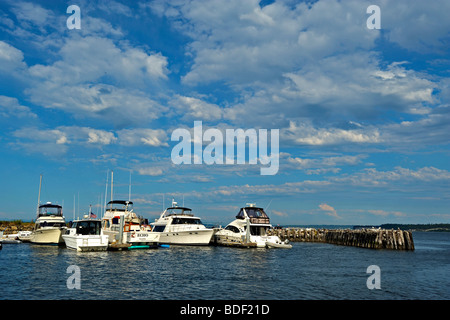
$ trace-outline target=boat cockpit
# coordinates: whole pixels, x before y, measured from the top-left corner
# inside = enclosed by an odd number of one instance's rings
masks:
[[[254,207],[243,207],[245,208],[241,208],[237,216],[235,217],[238,219],[244,219],[246,218],[245,213],[248,214],[247,215],[250,219],[250,223],[255,224],[267,224],[271,223],[269,218],[262,208]]]
[[[39,217],[56,216],[62,216],[62,206],[58,205],[50,204],[52,203],[48,203],[39,206],[38,215],[38,219]]]
[[[109,211],[121,211],[123,212],[128,211],[132,211],[133,209],[133,202],[129,201],[119,200],[114,200],[107,203],[106,210]]]
[[[75,228],[76,230],[76,234],[83,235],[100,235],[101,233],[101,221],[97,220],[84,220],[80,221],[74,221],[71,226],[71,228]]]

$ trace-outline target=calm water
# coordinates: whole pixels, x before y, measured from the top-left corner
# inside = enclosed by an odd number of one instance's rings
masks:
[[[67,299],[95,300],[99,299],[188,300],[237,300],[292,300],[315,299],[325,300],[348,299],[421,299],[450,299],[450,233],[436,233],[414,232],[413,236],[416,248],[415,252],[377,250],[312,243],[294,243],[291,250],[275,249],[244,249],[220,247],[176,247],[118,252],[93,252],[81,253],[64,248],[26,244],[4,244],[0,254],[0,300]],[[381,271],[381,289],[368,290],[366,283],[369,276],[366,272],[369,265],[378,265]],[[80,267],[81,289],[68,289],[67,280],[72,274],[66,271],[71,264]]]

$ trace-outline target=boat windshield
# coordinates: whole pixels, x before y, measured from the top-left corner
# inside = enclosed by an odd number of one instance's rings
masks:
[[[172,219],[172,224],[192,224],[201,225],[202,223],[200,219],[196,218],[183,218],[177,217]]]
[[[130,201],[114,200],[108,203],[106,207],[106,210],[119,211],[131,211],[133,208],[133,202]]]
[[[186,215],[193,216],[192,211],[190,208],[182,207],[170,207],[172,208],[167,208],[165,215],[167,216],[174,215]]]
[[[99,221],[77,221],[71,226],[76,229],[76,233],[82,235],[100,235],[101,226],[101,222]]]
[[[244,211],[245,210],[249,218],[251,223],[270,223],[269,217],[267,215],[262,208],[252,207],[248,207],[244,208],[241,208],[241,209],[236,217],[238,219],[243,219],[245,218]]]
[[[39,208],[39,217],[44,216],[62,216],[62,207],[58,205],[41,205]]]

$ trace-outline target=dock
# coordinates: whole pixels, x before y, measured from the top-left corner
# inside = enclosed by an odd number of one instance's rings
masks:
[[[269,230],[269,234],[279,236],[281,240],[288,240],[294,242],[315,242],[328,243],[338,245],[352,246],[365,248],[376,249],[409,250],[414,250],[414,243],[411,231],[402,230],[374,229],[360,229],[356,230],[348,229],[326,229],[304,228],[288,228],[278,229],[274,228]]]

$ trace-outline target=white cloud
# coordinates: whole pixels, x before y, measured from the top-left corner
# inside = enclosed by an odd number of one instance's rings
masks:
[[[342,170],[338,166],[353,166],[357,165],[361,163],[362,159],[366,158],[368,156],[360,154],[355,156],[347,155],[330,157],[312,158],[288,157],[287,162],[290,168],[295,169],[305,170],[306,174],[324,174],[329,172],[338,173]],[[283,168],[286,170],[286,167]]]
[[[138,173],[141,175],[157,176],[161,176],[163,173],[163,172],[162,168],[156,167],[143,167],[145,168],[141,168],[137,169]]]
[[[48,142],[54,142],[60,144],[70,143],[70,141],[68,140],[64,131],[59,129],[51,129],[43,130],[36,128],[25,128],[17,130],[13,133],[14,137],[23,138],[30,140]]]
[[[161,129],[149,129],[141,128],[139,129],[123,129],[117,132],[119,138],[119,142],[121,145],[130,146],[142,145],[149,146],[158,147],[162,146],[167,147],[168,143],[167,144],[168,139],[167,135],[165,131]]]
[[[11,117],[24,118],[37,118],[36,114],[32,112],[30,108],[22,105],[19,103],[17,98],[8,97],[6,96],[0,95],[0,117],[7,118]]]
[[[271,214],[272,213],[277,216],[282,217],[288,217],[289,215],[287,213],[275,210],[271,210]]]
[[[16,130],[13,134],[15,137],[35,141],[38,143],[47,142],[45,143],[53,142],[57,144],[78,144],[87,145],[89,144],[106,145],[114,143],[117,139],[112,131],[110,132],[102,130],[85,127],[71,126],[60,126],[54,129],[41,129],[33,127]]]
[[[80,37],[66,38],[65,42],[59,52],[61,59],[55,62],[51,65],[46,65],[38,64],[30,67],[30,74],[39,79],[55,84],[76,84],[97,81],[106,76],[112,78],[116,82],[120,84],[134,84],[151,80],[166,79],[168,71],[167,66],[167,58],[159,53],[148,53],[140,49],[131,47],[124,45],[121,47],[116,44],[110,39],[97,36],[88,36],[86,37]]]
[[[3,41],[0,41],[0,71],[5,74],[12,73],[16,72],[16,70],[20,70],[26,68],[25,62],[23,61],[24,57],[23,52],[18,49],[14,47]]]
[[[374,128],[370,128],[346,130],[337,128],[324,128],[316,129],[311,124],[303,122],[302,123],[298,123],[291,121],[289,127],[281,130],[281,138],[292,143],[300,145],[315,145],[313,146],[330,145],[353,143],[370,143],[368,144],[379,143],[382,141],[378,129]]]
[[[24,91],[29,95],[32,102],[43,107],[62,110],[73,114],[77,117],[89,117],[101,119],[120,127],[131,124],[146,124],[162,115],[166,108],[153,99],[151,95],[157,95],[158,81],[168,79],[167,58],[159,53],[148,53],[141,49],[131,47],[125,43],[121,46],[117,45],[110,39],[89,36],[84,38],[76,37],[66,39],[64,44],[58,53],[59,57],[54,63],[48,65],[38,64],[31,66],[24,74],[30,87]],[[20,51],[7,48],[14,53],[16,62],[24,58]]]
[[[170,104],[175,109],[178,114],[183,115],[183,120],[196,121],[194,120],[208,121],[221,120],[223,112],[221,108],[217,105],[210,103],[204,101],[198,98],[190,97],[186,96],[176,95]]]
[[[127,126],[131,124],[147,124],[152,120],[159,118],[167,108],[147,96],[142,92],[128,89],[124,89],[109,85],[100,84],[92,85],[73,85],[62,86],[45,83],[27,90],[31,97],[34,103],[53,109],[59,109],[73,114],[78,118],[95,118],[117,126]]]
[[[331,206],[325,203],[323,203],[319,205],[320,210],[324,211],[327,215],[337,218],[341,218],[340,217],[337,213],[335,209]]]
[[[432,6],[430,3],[418,0],[412,1],[387,1],[381,5],[382,15],[382,28],[386,30],[387,39],[409,50],[422,53],[435,53],[447,55],[450,47],[450,36],[448,32],[450,29],[450,21],[447,14],[450,10],[450,3],[445,0],[439,0],[433,1]]]
[[[106,132],[102,130],[90,129],[88,131],[88,143],[92,143],[96,144],[107,145],[112,143],[117,140],[117,139],[112,132]]]
[[[435,188],[437,189],[439,182],[446,184],[450,179],[450,172],[444,169],[440,169],[432,166],[424,167],[415,170],[396,166],[393,170],[383,171],[379,171],[375,168],[367,168],[361,171],[351,174],[344,174],[338,177],[331,177],[328,181],[332,184],[362,187],[397,187],[401,188],[401,185],[409,185],[414,182],[414,187],[420,187],[419,184],[423,186],[433,182]],[[409,189],[413,189],[410,185]]]
[[[12,11],[14,12],[21,25],[30,28],[38,26],[43,32],[45,30],[44,27],[54,24],[55,20],[55,16],[52,11],[48,10],[37,4],[30,2],[19,1],[12,3],[13,7]]]
[[[151,6],[156,13],[168,17],[180,31],[193,39],[188,48],[194,56],[194,64],[183,80],[187,85],[222,80],[233,85],[244,85],[280,78],[284,73],[308,64],[311,59],[315,60],[336,52],[353,52],[362,48],[367,49],[373,47],[378,32],[367,32],[365,25],[365,5],[357,1],[319,1],[312,4],[301,3],[291,4],[279,1],[261,7],[258,0],[241,2],[243,1],[185,1],[176,3],[165,1],[154,2]]]

